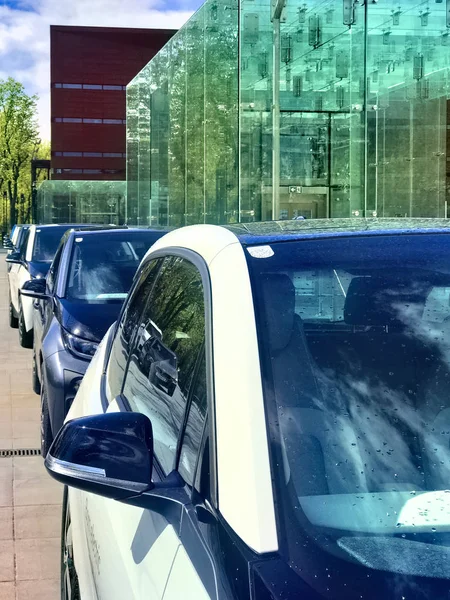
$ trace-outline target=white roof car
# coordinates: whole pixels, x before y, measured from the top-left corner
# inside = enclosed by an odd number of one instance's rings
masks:
[[[64,598],[76,590],[82,600],[362,599],[447,598],[450,581],[449,443],[450,439],[450,232],[448,221],[347,219],[338,221],[295,220],[224,227],[201,225],[173,230],[156,242],[143,260],[117,323],[111,327],[93,358],[66,419],[44,461],[49,473],[70,488],[65,494],[62,567]]]

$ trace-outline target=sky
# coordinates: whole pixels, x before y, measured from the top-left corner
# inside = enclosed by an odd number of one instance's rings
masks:
[[[39,95],[38,108],[39,125],[42,140],[50,140],[50,84],[49,25],[68,25],[164,28],[176,29],[183,25],[195,10],[202,4],[202,0],[0,0],[0,80],[10,76],[21,82],[29,94]]]

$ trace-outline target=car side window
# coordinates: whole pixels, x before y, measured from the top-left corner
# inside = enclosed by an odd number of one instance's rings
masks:
[[[134,333],[139,325],[139,319],[145,306],[159,269],[164,259],[155,259],[145,266],[141,273],[137,274],[137,279],[124,306],[116,331],[109,359],[107,373],[107,379],[111,395],[110,402],[121,393],[126,367],[128,360],[130,348]]]
[[[53,292],[56,286],[56,282],[60,263],[62,255],[63,245],[65,244],[61,243],[58,248],[49,270],[46,280],[47,286],[50,292]]]
[[[22,239],[19,246],[18,250],[20,253],[22,261],[23,260],[24,260],[26,256],[26,252],[30,235],[30,230],[28,229],[25,235]]]
[[[205,320],[203,286],[200,272],[191,262],[179,257],[172,256],[166,258],[150,295],[139,325],[139,331],[133,346],[123,392],[132,410],[146,414],[152,421],[155,457],[166,475],[175,468],[178,441],[182,431],[189,392],[200,353],[204,347],[205,331]]]
[[[186,422],[180,447],[178,470],[187,484],[193,487],[198,454],[202,440],[204,428],[207,416],[207,388],[205,351],[202,349],[195,377],[189,397]]]

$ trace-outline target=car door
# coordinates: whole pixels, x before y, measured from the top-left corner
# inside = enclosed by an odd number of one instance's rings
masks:
[[[56,291],[60,265],[65,246],[64,242],[61,242],[50,267],[46,279],[47,292],[51,297],[45,300],[35,300],[33,304],[34,308],[34,316],[33,320],[34,332],[34,346],[37,358],[41,352],[43,340],[49,328],[51,322],[54,316],[54,306],[53,295]],[[39,376],[41,379],[40,366],[40,360],[37,361]]]
[[[143,510],[90,494],[75,491],[73,495],[77,502],[79,513],[82,517],[80,524],[84,539],[81,545],[87,547],[91,569],[91,573],[98,599],[127,598],[161,598],[175,550],[166,555],[165,550],[178,540],[169,530],[145,560],[153,562],[155,569],[162,575],[154,581],[139,580],[135,572],[141,561],[134,562],[135,551],[131,551],[134,537],[139,540],[146,523],[141,524]],[[120,410],[117,400],[123,387],[126,370],[134,339],[139,328],[140,319],[161,264],[162,260],[154,260],[137,274],[128,299],[124,305],[116,328],[111,346],[106,373],[104,396],[100,386],[87,395],[83,409],[84,414],[90,414],[106,411]]]
[[[16,312],[18,315],[19,309],[19,302],[18,291],[20,286],[21,276],[21,272],[25,270],[24,264],[15,263],[11,264],[11,268],[8,274],[9,280],[11,301]],[[18,250],[20,252],[22,261],[25,262],[27,250],[30,238],[30,230],[28,230]]]
[[[110,376],[108,411],[139,411],[150,417],[153,427],[155,461],[153,481],[161,481],[180,464],[180,471],[186,479],[186,495],[192,495],[197,460],[207,416],[206,404],[205,321],[204,283],[198,268],[190,261],[179,256],[166,256],[156,275],[154,269],[149,276],[155,280],[147,287],[146,304],[138,319],[130,301],[127,316],[121,320],[111,352],[108,373],[114,367],[123,374],[123,367],[117,366],[124,354],[128,354],[121,389]],[[175,580],[167,587],[174,562],[178,573],[185,573],[190,587],[183,597],[199,600],[216,597],[213,566],[202,540],[193,541],[198,533],[192,523],[192,511],[184,517],[189,532],[182,531],[181,523],[174,523],[159,514],[122,504],[101,497],[85,494],[85,522],[89,523],[87,541],[96,571],[96,585],[100,598],[161,599],[181,598],[175,588]],[[184,534],[190,541],[186,548],[181,541]],[[206,575],[208,591],[199,572]],[[192,556],[193,552],[197,556],[193,565]],[[202,402],[193,398],[202,397]]]

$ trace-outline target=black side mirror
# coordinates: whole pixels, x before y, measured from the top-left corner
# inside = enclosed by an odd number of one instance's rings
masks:
[[[147,416],[140,413],[126,412],[115,412],[79,418],[67,422],[58,433],[45,459],[45,465],[50,475],[63,484],[163,514],[174,523],[181,519],[181,506],[189,502],[189,498],[184,489],[184,482],[177,472],[170,473],[162,483],[152,483],[151,478],[153,463],[153,437],[151,423]]]
[[[39,300],[49,299],[49,296],[46,292],[46,281],[43,277],[38,279],[35,279],[26,281],[20,289],[19,291],[21,295]]]
[[[7,255],[6,260],[7,263],[18,264],[22,264],[22,257],[20,252],[18,251],[14,251]]]
[[[4,238],[3,243],[3,247],[6,249],[13,249],[14,247],[14,245],[12,241],[8,238]]]

